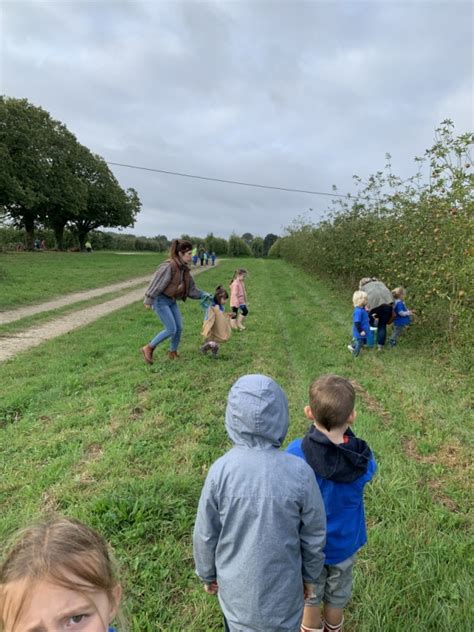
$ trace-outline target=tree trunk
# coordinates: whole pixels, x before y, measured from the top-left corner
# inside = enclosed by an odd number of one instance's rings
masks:
[[[24,226],[26,235],[26,249],[30,251],[34,251],[34,231],[35,227],[33,219],[29,217],[25,217],[23,221]]]
[[[85,244],[87,237],[89,231],[82,229],[78,229],[77,233],[78,235],[79,244],[81,251],[85,251]]]
[[[64,228],[65,228],[64,224],[60,225],[55,225],[53,229],[54,231],[56,246],[58,250],[63,251],[64,249]]]

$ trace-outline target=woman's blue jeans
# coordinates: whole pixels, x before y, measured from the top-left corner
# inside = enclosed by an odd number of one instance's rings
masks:
[[[156,297],[152,307],[163,324],[165,328],[152,339],[150,346],[154,348],[167,338],[171,338],[170,347],[170,351],[177,351],[182,333],[182,317],[178,306],[175,300],[170,298],[163,294],[161,294]]]

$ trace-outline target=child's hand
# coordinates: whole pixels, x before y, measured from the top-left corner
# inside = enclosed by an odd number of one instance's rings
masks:
[[[360,334],[363,338],[364,337],[366,336],[366,332],[365,331],[361,331]]]
[[[209,584],[204,584],[204,589],[206,593],[213,595],[217,594],[218,590],[218,584],[217,582],[213,582]]]

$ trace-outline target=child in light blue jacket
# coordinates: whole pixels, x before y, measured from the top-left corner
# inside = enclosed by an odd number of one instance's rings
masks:
[[[303,613],[304,597],[312,593],[314,583],[322,571],[324,560],[323,549],[325,542],[325,514],[320,492],[315,484],[312,470],[305,462],[279,450],[288,430],[288,403],[282,389],[271,379],[262,375],[246,375],[235,383],[229,392],[225,423],[233,447],[211,466],[201,494],[193,536],[196,571],[208,593],[217,594],[225,619],[225,629],[231,632],[299,632]]]

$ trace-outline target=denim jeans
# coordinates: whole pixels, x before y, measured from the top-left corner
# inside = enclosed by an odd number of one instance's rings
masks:
[[[362,348],[366,343],[366,339],[360,338],[353,338],[352,345],[354,349],[353,353],[354,357],[358,357]]]
[[[175,300],[168,297],[163,294],[159,294],[156,298],[153,304],[153,308],[159,318],[166,328],[156,335],[150,343],[150,346],[154,348],[164,340],[171,337],[170,351],[176,351],[180,341],[182,330],[182,317],[178,306]]]
[[[374,317],[378,318],[377,344],[384,347],[386,339],[386,331],[388,322],[392,315],[393,310],[392,305],[384,304],[370,310],[369,315],[370,326],[374,326]]]

